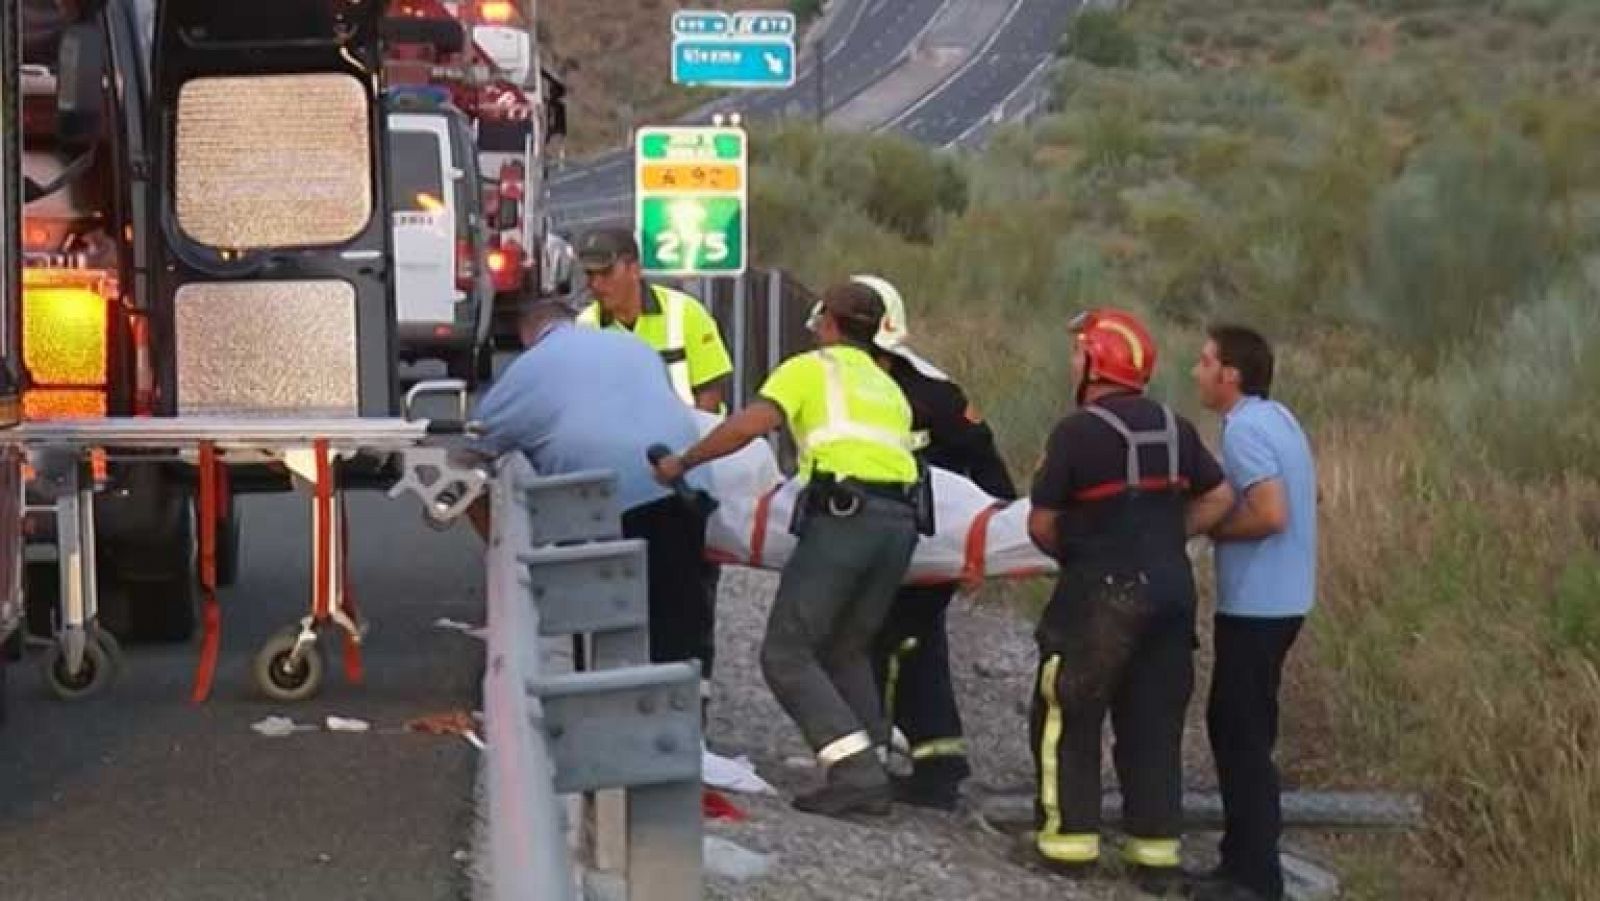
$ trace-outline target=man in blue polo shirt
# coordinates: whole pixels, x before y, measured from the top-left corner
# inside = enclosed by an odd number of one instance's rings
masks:
[[[699,659],[703,670],[712,658],[710,612],[698,587],[704,551],[706,517],[656,481],[646,451],[654,443],[679,451],[700,438],[693,412],[676,397],[660,355],[630,335],[574,327],[572,310],[559,301],[544,299],[525,307],[521,337],[527,349],[507,368],[480,403],[475,414],[480,434],[474,448],[492,458],[518,449],[541,476],[588,470],[615,471],[624,538],[645,540],[648,549],[649,641],[652,662]],[[697,472],[687,478],[700,488]]]
[[[1214,901],[1277,901],[1284,896],[1278,845],[1281,829],[1280,786],[1272,755],[1278,731],[1278,696],[1284,660],[1314,602],[1316,579],[1316,475],[1309,442],[1295,417],[1284,405],[1269,399],[1274,363],[1272,349],[1261,335],[1248,328],[1227,325],[1212,328],[1193,372],[1202,404],[1223,416],[1223,465],[1237,501],[1233,510],[1209,533],[1215,545],[1217,612],[1214,635],[1215,660],[1206,721],[1226,813],[1219,869],[1195,897]]]

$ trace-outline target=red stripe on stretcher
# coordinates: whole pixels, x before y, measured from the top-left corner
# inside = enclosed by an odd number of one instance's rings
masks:
[[[333,534],[332,507],[331,464],[329,457],[329,442],[325,439],[315,439],[314,444],[315,470],[316,481],[313,500],[316,512],[313,606],[313,621],[319,623],[325,621],[330,614],[330,558],[335,538]]]
[[[339,518],[340,536],[340,576],[342,584],[342,606],[350,621],[359,625],[359,614],[350,578],[349,551],[349,518],[347,509],[341,506]],[[364,668],[360,642],[354,633],[345,631],[343,643],[343,660],[346,680],[349,684],[358,685],[364,681]]]
[[[767,522],[772,500],[782,487],[782,482],[762,495],[757,504],[755,509],[750,542],[751,554],[750,567],[761,569],[767,530]]]
[[[1126,480],[1104,483],[1081,490],[1073,495],[1073,500],[1090,501],[1107,499],[1124,493],[1128,488]],[[1189,478],[1183,477],[1174,481],[1166,477],[1148,477],[1139,480],[1138,487],[1143,491],[1183,490],[1187,491],[1190,485]]]
[[[224,465],[217,460],[214,443],[202,442],[199,447],[199,497],[198,574],[202,595],[202,641],[191,698],[192,703],[203,703],[210,696],[220,649],[220,609],[216,592],[216,543],[219,514],[226,501],[228,487]]]

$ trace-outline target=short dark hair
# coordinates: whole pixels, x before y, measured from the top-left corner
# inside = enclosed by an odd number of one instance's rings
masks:
[[[824,293],[822,300],[823,308],[834,317],[842,334],[851,341],[870,345],[878,332],[884,311],[884,303],[878,293],[869,286],[856,282],[842,282],[830,286]]]
[[[1208,337],[1216,344],[1221,364],[1237,369],[1240,375],[1240,387],[1243,394],[1269,399],[1274,373],[1274,354],[1268,341],[1257,331],[1245,326],[1221,323],[1208,329]]]

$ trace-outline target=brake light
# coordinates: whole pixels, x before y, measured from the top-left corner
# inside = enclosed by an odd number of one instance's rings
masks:
[[[487,259],[488,267],[492,273],[497,275],[506,269],[508,262],[506,254],[499,250],[494,250],[489,253]]]
[[[508,0],[488,0],[480,5],[480,13],[483,20],[488,23],[501,24],[511,20],[515,12],[514,4]]]
[[[29,378],[24,400],[24,416],[31,419],[100,416],[106,413],[107,356],[109,304],[103,275],[87,270],[24,269],[23,330],[23,361]]]
[[[473,252],[470,240],[463,238],[457,240],[456,249],[456,278],[458,290],[470,290],[475,274],[473,263]]]

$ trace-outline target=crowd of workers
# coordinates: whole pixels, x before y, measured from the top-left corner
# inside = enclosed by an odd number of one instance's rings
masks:
[[[910,348],[904,300],[880,277],[858,276],[826,289],[808,324],[819,347],[788,359],[768,376],[754,400],[702,435],[691,408],[723,415],[732,365],[714,320],[694,297],[645,281],[631,233],[600,229],[581,237],[577,253],[594,300],[579,313],[557,299],[531,302],[523,321],[524,352],[504,372],[479,406],[480,450],[492,456],[519,449],[541,473],[609,467],[618,474],[625,534],[648,543],[651,659],[700,661],[706,687],[712,675],[717,570],[704,562],[705,513],[672,489],[681,480],[700,486],[701,466],[786,426],[795,441],[804,491],[791,527],[798,542],[781,575],[760,650],[760,668],[775,697],[815,752],[824,782],[792,803],[801,810],[831,816],[886,813],[894,801],[953,811],[970,768],[949,664],[945,616],[957,586],[907,587],[901,584],[918,539],[933,529],[929,466],[956,472],[1004,502],[1018,497],[989,427],[953,380]],[[1068,325],[1074,407],[1051,432],[1031,487],[1030,538],[1060,565],[1054,592],[1038,624],[1039,668],[1027,727],[1037,773],[1036,827],[1030,852],[1041,865],[1074,875],[1096,874],[1101,858],[1101,734],[1108,714],[1115,737],[1113,760],[1124,802],[1123,866],[1146,890],[1212,899],[1281,899],[1279,786],[1274,761],[1280,672],[1314,596],[1316,488],[1309,444],[1291,412],[1270,397],[1274,354],[1259,333],[1236,325],[1211,328],[1192,373],[1201,403],[1222,417],[1220,464],[1185,417],[1145,395],[1159,356],[1152,336],[1133,314],[1104,308],[1080,315]],[[1225,809],[1221,863],[1212,873],[1186,873],[1181,866],[1184,715],[1193,691],[1198,601],[1189,547],[1201,535],[1214,546],[1216,570],[1215,661],[1206,721]],[[891,776],[891,754],[910,758],[910,776]],[[677,452],[648,463],[646,449],[659,443]]]

